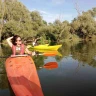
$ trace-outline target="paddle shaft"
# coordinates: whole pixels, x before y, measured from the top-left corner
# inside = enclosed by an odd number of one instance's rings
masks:
[[[48,52],[46,52],[41,54],[35,54],[38,55],[51,56],[56,56],[58,54],[56,53],[52,52],[54,53]],[[8,58],[10,56],[0,56],[0,58]],[[25,55],[13,55],[15,56],[11,56],[14,57],[23,56]],[[27,56],[26,54],[25,56]]]

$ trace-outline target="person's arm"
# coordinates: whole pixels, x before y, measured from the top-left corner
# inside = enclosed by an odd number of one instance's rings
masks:
[[[35,46],[37,42],[40,38],[36,38],[33,42],[32,45]]]
[[[37,37],[35,41],[38,42],[36,41],[40,40],[40,37],[38,37],[38,39]]]
[[[11,39],[14,37],[10,37],[6,39],[7,42],[10,47],[12,47],[13,43],[12,45]]]
[[[25,49],[25,50],[27,54],[34,56],[35,54],[35,53],[28,50],[28,48]]]

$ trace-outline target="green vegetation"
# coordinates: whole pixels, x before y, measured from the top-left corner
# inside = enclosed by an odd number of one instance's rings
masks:
[[[48,43],[50,40],[52,44],[52,42],[59,43],[57,42],[72,41],[87,40],[91,40],[95,41],[96,39],[96,20],[95,22],[96,14],[96,8],[91,9],[93,10],[89,10],[86,12],[82,12],[82,15],[80,15],[76,18],[70,23],[67,21],[65,21],[61,22],[60,20],[56,20],[52,23],[47,24],[47,22],[43,20],[43,19],[39,12],[38,11],[34,11],[30,12],[22,3],[17,0],[0,0],[0,28],[1,42],[7,38],[7,37],[12,36],[16,34],[18,34],[25,40],[27,40],[30,36],[32,40],[32,37],[38,36],[41,37],[42,35],[42,39],[41,43],[45,43],[44,42],[46,39]]]
[[[83,66],[88,65],[94,67],[96,67],[96,41],[95,43],[90,41],[88,42],[87,42],[83,41],[85,42],[80,42],[76,44],[77,43],[72,42],[74,43],[70,42],[68,43],[64,42],[62,45],[62,49],[61,47],[59,51],[62,53],[62,57],[57,58],[60,60],[64,58],[67,58],[71,56],[73,59],[78,61],[78,64],[82,64]]]

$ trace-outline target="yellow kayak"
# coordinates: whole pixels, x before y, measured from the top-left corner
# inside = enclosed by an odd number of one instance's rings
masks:
[[[42,45],[34,46],[34,47],[30,45],[29,45],[26,47],[30,50],[34,50],[32,49],[39,50],[37,49],[42,50],[57,50],[63,45],[52,45],[54,46]]]

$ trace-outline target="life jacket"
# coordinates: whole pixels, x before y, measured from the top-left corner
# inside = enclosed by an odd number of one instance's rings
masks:
[[[25,52],[25,48],[24,44],[21,44],[20,49],[20,55],[23,55]],[[12,51],[13,55],[16,55],[16,46],[14,45],[12,45]]]

